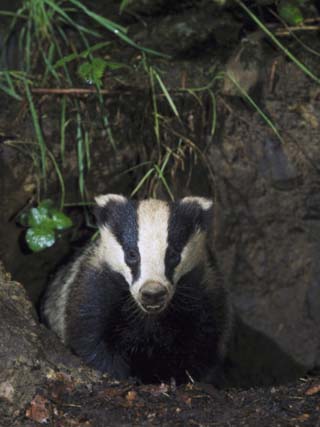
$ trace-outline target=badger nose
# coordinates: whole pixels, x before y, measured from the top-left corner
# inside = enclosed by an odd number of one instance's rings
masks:
[[[142,286],[140,290],[141,298],[143,305],[148,306],[153,306],[162,305],[166,296],[167,296],[168,292],[167,288],[163,285],[161,283],[155,282],[147,282]]]

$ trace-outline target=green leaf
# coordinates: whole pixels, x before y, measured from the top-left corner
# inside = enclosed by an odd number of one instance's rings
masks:
[[[43,227],[49,230],[63,230],[72,226],[72,222],[70,218],[54,207],[54,202],[50,199],[45,199],[39,204],[37,208],[33,208],[29,211],[27,221],[27,225],[34,228]]]
[[[42,226],[32,227],[27,230],[26,235],[26,241],[29,247],[33,252],[37,252],[52,246],[55,242],[55,234],[53,230],[49,228]]]
[[[110,44],[110,42],[100,42],[88,48],[79,53],[73,53],[69,55],[65,56],[57,61],[54,65],[54,68],[57,68],[63,66],[68,63],[76,59],[81,58],[85,58],[91,54],[93,52],[106,46]]]
[[[54,224],[50,218],[49,215],[49,210],[46,206],[42,206],[38,205],[40,206],[36,208],[31,208],[28,218],[28,224],[30,227],[45,226],[49,228],[54,229]]]
[[[96,86],[101,86],[103,74],[104,74],[107,63],[104,59],[100,58],[93,58],[91,62],[85,62],[78,67],[78,72],[81,78],[87,81],[88,83],[98,85]]]
[[[106,67],[110,68],[112,70],[116,70],[122,68],[126,68],[130,69],[130,67],[124,64],[116,62],[106,61],[105,60],[106,66]]]
[[[296,6],[295,2],[284,0],[279,4],[278,8],[278,12],[280,16],[287,24],[292,25],[298,25],[302,23],[303,21],[303,16],[299,7],[297,6]]]
[[[49,210],[54,208],[54,204],[53,200],[49,199],[45,199],[40,202],[38,207],[42,207],[47,208],[48,212]]]
[[[70,218],[63,213],[57,210],[53,210],[52,213],[52,220],[55,226],[55,229],[59,230],[63,230],[71,227],[72,226],[72,222]]]
[[[128,5],[129,5],[130,1],[131,0],[122,0],[120,6],[120,14],[123,13],[123,12]]]

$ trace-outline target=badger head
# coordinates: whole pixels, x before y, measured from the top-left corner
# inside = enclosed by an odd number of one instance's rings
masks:
[[[208,199],[199,197],[187,197],[172,203],[154,199],[149,199],[138,202],[131,201],[120,195],[109,194],[100,196],[95,199],[97,203],[96,215],[101,237],[97,252],[100,264],[106,263],[114,271],[121,274],[128,284],[131,293],[138,306],[146,313],[160,313],[169,305],[179,281],[183,276],[205,261],[206,255],[206,236],[211,217],[212,202]]]

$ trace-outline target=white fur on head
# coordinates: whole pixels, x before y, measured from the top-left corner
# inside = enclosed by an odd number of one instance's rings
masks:
[[[213,204],[212,200],[207,198],[202,197],[190,196],[189,196],[182,199],[181,198],[181,203],[196,203],[201,206],[202,209],[204,210],[208,210],[212,208]]]
[[[100,227],[101,241],[96,250],[96,255],[98,258],[100,266],[101,265],[106,262],[110,267],[113,270],[123,275],[129,285],[132,283],[132,274],[130,269],[125,261],[125,256],[124,251],[121,245],[116,238],[113,233],[107,225]]]
[[[132,276],[130,268],[127,265],[125,261],[125,256],[123,248],[114,235],[108,224],[104,224],[98,228],[100,228],[101,242],[98,246],[94,257],[92,258],[91,263],[100,265],[107,262],[111,269],[118,272],[123,275],[127,282],[131,284],[132,280]],[[123,203],[127,202],[127,198],[121,195],[109,193],[111,194],[101,195],[94,198],[99,207],[103,208],[110,202]]]
[[[140,202],[137,207],[138,247],[140,258],[140,275],[134,280],[131,269],[126,263],[124,250],[107,223],[100,225],[101,239],[91,263],[98,261],[97,264],[107,262],[111,269],[121,274],[125,278],[130,288],[130,292],[144,311],[144,309],[140,301],[141,296],[140,289],[149,282],[157,282],[168,290],[168,303],[174,292],[174,288],[167,277],[165,263],[168,244],[168,233],[170,217],[170,208],[168,203],[154,199],[149,199]],[[205,246],[206,232],[199,229],[195,229],[182,251],[180,263],[176,266],[173,276],[173,282],[177,283],[182,276],[194,268],[206,258],[206,251]],[[103,208],[110,202],[126,203],[127,199],[123,195],[107,194],[96,198],[98,205]],[[180,201],[185,204],[194,203],[207,212],[212,206],[212,200],[200,197],[186,197]]]
[[[181,258],[180,262],[175,269],[174,273],[173,278],[174,283],[177,283],[182,276],[190,271],[194,268],[200,263],[206,259],[206,252],[205,245],[206,239],[205,232],[197,230],[191,237],[183,249],[181,254]]]
[[[158,282],[167,288],[168,292],[172,295],[173,291],[165,274],[165,256],[167,247],[168,227],[170,213],[168,204],[163,201],[150,199],[140,202],[137,212],[138,216],[138,228],[139,232],[138,239],[138,246],[141,258],[140,271],[140,276],[136,282],[132,285],[131,292],[138,302],[139,291],[144,284],[150,281]]]
[[[95,200],[98,205],[98,206],[103,207],[107,205],[110,201],[122,203],[126,202],[127,200],[124,196],[110,193],[111,194],[101,195],[95,197]]]

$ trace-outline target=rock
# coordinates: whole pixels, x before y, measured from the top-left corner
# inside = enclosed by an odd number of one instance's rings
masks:
[[[263,154],[258,163],[258,169],[262,175],[268,178],[277,189],[289,190],[298,185],[300,177],[296,167],[295,167],[290,159],[285,153],[280,140],[273,138],[267,138],[263,141],[262,148]]]
[[[141,14],[146,15],[150,14],[154,14],[158,12],[163,8],[164,8],[167,2],[167,0],[128,0],[127,4],[124,10],[127,11]]]
[[[196,49],[204,50],[208,43],[211,47],[218,45],[221,46],[228,46],[233,43],[238,39],[238,35],[241,25],[227,12],[222,11],[213,3],[205,9],[200,8],[188,9],[179,13],[166,16],[148,28],[135,35],[136,42],[137,41],[166,53],[174,55],[190,54],[194,54]]]
[[[160,12],[165,12],[169,10],[179,11],[193,7],[196,7],[204,9],[213,4],[215,5],[216,9],[220,10],[222,6],[223,7],[233,8],[237,6],[234,0],[181,0],[178,2],[173,2],[166,0],[128,0],[125,10],[131,12],[137,13],[143,15],[147,15],[156,14]],[[270,5],[270,4],[274,3],[274,0],[256,0],[256,3],[262,6]]]
[[[79,381],[98,381],[99,375],[88,368],[82,368],[79,359],[72,355],[60,342],[56,336],[39,324],[36,313],[22,285],[11,280],[10,275],[6,273],[0,261],[0,395],[0,426],[13,425],[12,420],[19,415],[23,414],[24,408],[31,403],[38,389],[45,386],[50,376],[56,371],[61,371],[60,375],[72,372],[72,376]]]
[[[10,281],[10,277],[5,272],[2,265],[0,267],[0,333],[1,337],[0,346],[0,393],[2,398],[0,401],[0,419],[9,419],[18,410],[31,400],[36,388],[38,380],[38,375],[42,368],[39,360],[40,352],[40,344],[38,337],[36,318],[34,311],[26,296],[25,291],[21,285],[15,282]]]
[[[258,84],[262,77],[263,61],[263,54],[262,33],[258,32],[252,34],[248,37],[241,40],[240,48],[238,46],[229,59],[225,67],[225,75],[223,83],[222,91],[225,95],[238,96],[243,96],[243,92],[250,94],[251,90]],[[241,87],[240,91],[237,86]]]
[[[267,83],[275,62],[280,63],[278,58],[274,58],[265,64],[265,79],[259,105],[263,105],[265,98],[269,110],[264,109],[282,135],[283,141],[279,141],[270,128],[257,113],[236,99],[228,100],[229,112],[225,111],[225,120],[219,143],[211,145],[210,162],[217,178],[216,184],[219,218],[217,222],[218,250],[223,269],[230,278],[232,297],[236,312],[242,324],[257,335],[255,340],[252,333],[241,349],[250,348],[246,357],[253,353],[256,360],[273,360],[273,365],[285,368],[292,365],[292,372],[308,372],[320,366],[320,271],[319,267],[320,251],[320,218],[319,197],[320,183],[319,166],[320,162],[319,135],[316,127],[305,124],[305,117],[300,109],[290,107],[301,103],[301,93],[313,92],[316,88],[299,69],[292,64],[282,64],[277,73],[275,87],[271,88]],[[314,112],[315,119],[319,121],[319,101],[311,98],[302,100],[307,109]],[[283,355],[283,363],[274,355],[278,353]]]

